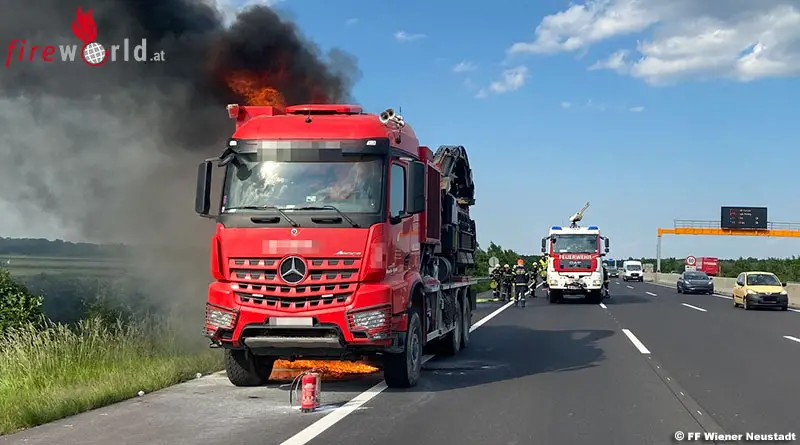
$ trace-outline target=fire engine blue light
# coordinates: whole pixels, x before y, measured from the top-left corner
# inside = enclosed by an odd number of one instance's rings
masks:
[[[598,226],[590,226],[589,225],[588,230],[599,230]]]
[[[551,230],[562,230],[562,227],[558,226],[553,226],[552,225]]]

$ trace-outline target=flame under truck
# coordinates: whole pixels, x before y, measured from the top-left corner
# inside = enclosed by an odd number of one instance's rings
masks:
[[[474,184],[466,150],[461,146],[442,146],[435,152],[420,144],[412,128],[390,108],[379,115],[364,113],[358,105],[294,105],[283,109],[266,106],[228,105],[229,118],[235,121],[236,129],[220,157],[207,160],[198,165],[196,212],[217,222],[211,242],[211,270],[214,280],[208,287],[204,333],[215,347],[223,348],[227,377],[236,386],[255,386],[267,383],[276,359],[368,359],[382,367],[385,381],[389,387],[412,387],[420,378],[423,350],[451,355],[469,345],[469,330],[476,297],[468,271],[475,266],[475,224],[468,211],[474,203]],[[224,169],[220,203],[215,216],[211,214],[212,171],[215,163]]]
[[[579,227],[576,223],[582,219],[583,212],[588,206],[588,204],[571,218],[572,223],[569,227],[551,226],[547,237],[542,239],[542,253],[548,256],[548,263],[546,277],[549,303],[559,303],[568,295],[584,295],[588,302],[600,304],[603,299],[603,269],[602,259],[609,251],[609,238],[603,237],[598,226]]]

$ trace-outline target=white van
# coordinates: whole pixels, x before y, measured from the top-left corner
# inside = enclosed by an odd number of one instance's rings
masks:
[[[635,281],[644,282],[644,273],[642,263],[639,261],[628,260],[630,261],[624,261],[622,270],[623,280],[627,282],[628,281]]]

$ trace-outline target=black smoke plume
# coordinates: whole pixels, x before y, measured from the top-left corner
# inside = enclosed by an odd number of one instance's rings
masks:
[[[193,214],[194,177],[198,161],[218,155],[234,127],[223,106],[243,100],[227,87],[226,78],[233,71],[246,71],[272,83],[289,104],[313,101],[341,102],[350,100],[350,88],[359,75],[354,58],[336,49],[325,55],[300,35],[298,28],[267,7],[251,7],[238,14],[228,27],[215,4],[186,0],[98,0],[80,5],[84,11],[91,9],[98,31],[97,42],[105,46],[123,43],[127,37],[132,48],[146,38],[148,54],[164,51],[165,61],[145,63],[114,61],[92,68],[77,60],[71,63],[11,60],[9,66],[0,68],[0,203],[12,209],[20,221],[56,220],[58,235],[98,242],[126,243],[139,248],[135,269],[154,298],[174,303],[182,310],[202,311],[205,287],[209,281],[208,248],[214,224]],[[26,40],[27,45],[83,45],[71,31],[79,4],[62,0],[6,0],[0,18],[0,63],[7,62],[6,46],[13,40]],[[201,314],[191,319],[193,335],[202,323]]]

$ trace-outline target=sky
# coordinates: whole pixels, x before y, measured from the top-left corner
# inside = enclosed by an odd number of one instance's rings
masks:
[[[673,227],[673,220],[718,220],[721,206],[767,206],[770,221],[800,223],[795,171],[800,164],[800,152],[796,148],[800,98],[800,4],[795,1],[763,0],[604,0],[582,1],[542,0],[497,0],[490,5],[449,0],[400,2],[308,0],[270,0],[272,5],[298,24],[304,35],[323,49],[338,47],[356,56],[363,75],[353,92],[358,103],[371,112],[398,108],[425,146],[465,145],[474,171],[477,204],[472,208],[482,247],[491,241],[523,253],[536,253],[551,224],[562,224],[588,201],[584,224],[598,225],[611,240],[611,257],[655,256],[657,227]],[[782,257],[800,254],[800,241],[792,238],[667,236],[663,239],[662,256]],[[1,229],[15,227],[14,236],[48,236],[46,219],[30,225],[13,220],[13,204],[4,204]],[[256,1],[216,0],[230,11]]]

